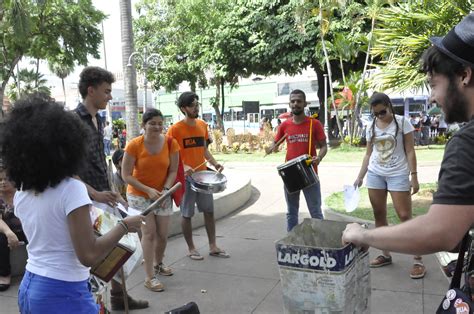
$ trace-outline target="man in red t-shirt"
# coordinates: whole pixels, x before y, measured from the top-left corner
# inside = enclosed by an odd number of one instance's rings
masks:
[[[310,127],[312,127],[311,138],[311,150],[312,164],[317,173],[317,167],[327,153],[326,137],[322,125],[318,120],[305,116],[304,109],[307,105],[305,92],[295,89],[290,94],[290,108],[292,113],[292,117],[283,122],[278,128],[277,134],[275,137],[273,146],[266,151],[270,153],[277,149],[280,140],[286,135],[287,148],[286,161],[296,158],[309,152],[310,138]],[[323,219],[321,208],[321,194],[320,185],[319,181],[314,184],[303,189],[304,194],[308,208],[312,218]],[[287,204],[287,231],[289,231],[298,224],[299,201],[300,191],[290,194],[284,188],[285,197]],[[318,155],[316,148],[320,148]]]

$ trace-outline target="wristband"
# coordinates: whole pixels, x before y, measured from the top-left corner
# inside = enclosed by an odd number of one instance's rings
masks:
[[[128,235],[129,229],[127,223],[123,220],[119,220],[117,224],[121,226],[124,230],[126,235],[127,233]]]
[[[417,174],[419,172],[414,171],[416,172],[412,172],[409,174],[414,175],[412,174]]]

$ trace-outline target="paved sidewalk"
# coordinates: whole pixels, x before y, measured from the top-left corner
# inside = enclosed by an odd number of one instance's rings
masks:
[[[282,183],[275,169],[278,164],[242,163],[227,163],[226,168],[238,170],[239,175],[251,177],[253,189],[252,198],[238,211],[218,221],[217,225],[218,245],[232,254],[230,259],[212,257],[208,255],[207,237],[204,227],[194,231],[196,246],[205,257],[204,261],[193,261],[186,257],[186,244],[181,235],[170,239],[166,253],[165,263],[173,267],[176,275],[169,277],[160,277],[166,288],[165,292],[158,293],[150,292],[143,287],[144,273],[140,267],[128,281],[129,292],[133,296],[149,300],[151,304],[150,308],[132,313],[161,313],[191,301],[196,301],[202,313],[283,313],[282,295],[274,242],[285,236],[286,221],[285,214],[286,207],[282,189]],[[413,257],[397,254],[393,254],[393,265],[371,270],[372,290],[371,305],[372,313],[433,313],[439,304],[448,284],[434,255],[423,257],[428,272],[424,279],[413,280],[408,277]],[[325,164],[321,169],[320,175],[324,197],[331,193],[342,189],[343,184],[352,182],[356,176],[360,165]],[[15,285],[6,292],[0,293],[0,313],[17,313],[16,296],[19,278],[14,278]],[[435,165],[422,165],[419,168],[420,182],[435,182],[439,168]],[[306,206],[302,195],[300,218],[308,217]],[[326,219],[337,218],[328,213]],[[379,252],[371,251],[372,257]]]

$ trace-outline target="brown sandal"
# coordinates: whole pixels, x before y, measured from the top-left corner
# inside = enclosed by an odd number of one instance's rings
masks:
[[[392,264],[392,257],[390,256],[378,255],[375,259],[370,262],[370,268],[376,268],[381,267]]]
[[[410,272],[410,277],[413,279],[420,279],[424,277],[426,273],[426,270],[424,264],[420,261],[415,261],[412,268]]]

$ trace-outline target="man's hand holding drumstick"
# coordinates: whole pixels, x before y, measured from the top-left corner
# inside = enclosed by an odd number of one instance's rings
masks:
[[[272,144],[272,146],[265,148],[265,153],[264,157],[265,157],[275,151],[284,140],[285,140],[287,136],[286,132],[277,142]]]

